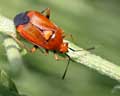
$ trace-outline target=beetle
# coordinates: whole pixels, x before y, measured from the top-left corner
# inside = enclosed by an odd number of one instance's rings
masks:
[[[28,48],[16,38],[14,38],[21,46],[25,47],[28,51],[33,52],[38,48],[40,47],[41,49],[41,47],[45,49],[46,53],[48,53],[48,51],[52,51],[54,52],[54,56],[56,60],[60,60],[60,59],[56,53],[58,52],[64,54],[66,54],[68,51],[68,43],[63,41],[64,35],[64,31],[55,24],[50,20],[50,10],[51,9],[47,8],[41,12],[36,11],[32,10],[24,12],[17,14],[14,18],[14,23],[17,31],[20,35],[22,37],[34,45],[32,49]],[[70,59],[69,55],[68,57],[69,59],[64,73],[62,78],[63,80],[65,76],[67,71]]]

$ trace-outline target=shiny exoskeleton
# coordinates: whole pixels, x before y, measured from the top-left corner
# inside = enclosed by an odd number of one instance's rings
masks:
[[[56,53],[57,52],[64,53],[66,54],[69,60],[63,75],[62,78],[63,80],[65,76],[69,65],[70,58],[66,53],[67,51],[68,53],[68,43],[64,42],[63,39],[65,36],[63,34],[63,30],[57,26],[49,19],[50,15],[50,9],[48,8],[42,11],[43,12],[34,11],[32,10],[20,13],[19,14],[15,16],[14,21],[15,26],[18,33],[25,39],[33,44],[35,46],[31,49],[30,49],[27,47],[15,37],[13,37],[16,41],[18,43],[23,47],[27,49],[28,51],[33,52],[36,50],[34,49],[41,47],[45,49],[47,54],[49,50],[54,52],[55,53],[54,56],[56,60],[60,60],[60,59]],[[63,59],[62,57],[61,59]]]
[[[25,39],[30,42],[37,47],[41,47],[45,49],[46,51],[53,50],[51,51],[56,51],[62,53],[66,53],[68,50],[68,43],[63,42],[63,30],[54,24],[49,18],[50,12],[49,13],[49,8],[47,9],[40,13],[41,12],[34,11],[30,10],[32,11],[27,11],[19,14],[15,16],[14,21],[16,28],[19,34]],[[47,14],[45,16],[44,13],[46,10]]]

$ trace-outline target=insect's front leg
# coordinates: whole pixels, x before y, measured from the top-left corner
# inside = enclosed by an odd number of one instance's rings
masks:
[[[62,38],[68,38],[66,37],[70,38],[74,43],[75,41],[75,39],[74,39],[72,34],[65,34],[63,31]]]
[[[63,31],[62,37],[64,38],[68,37],[72,39],[73,39],[73,38],[72,34],[65,34]]]
[[[55,52],[54,51],[54,56],[55,60],[68,60],[67,56],[66,59],[64,56],[63,58],[58,56],[59,55]]]
[[[70,58],[67,54],[67,58],[59,58],[57,54],[56,53],[55,51],[54,54],[54,58],[57,60],[68,60],[68,62],[64,71],[63,76],[62,74],[62,79],[63,81],[65,77],[70,63]]]

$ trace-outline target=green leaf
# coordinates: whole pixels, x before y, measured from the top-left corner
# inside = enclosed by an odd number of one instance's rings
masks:
[[[6,72],[2,70],[1,72],[0,70],[0,96],[2,95],[3,96],[26,96],[24,95],[20,95],[16,86],[13,80],[8,76]]]

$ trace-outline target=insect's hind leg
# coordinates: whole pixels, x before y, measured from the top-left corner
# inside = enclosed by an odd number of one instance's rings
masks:
[[[42,11],[41,12],[43,15],[45,12],[45,15],[49,20],[50,16],[50,8],[47,8]]]
[[[26,49],[27,51],[32,53],[35,52],[38,47],[39,46],[34,45],[34,46],[35,47],[31,48],[28,47],[17,38],[12,36],[12,37],[21,47]]]
[[[34,45],[33,48],[30,49],[30,50],[32,53],[36,51],[37,48],[38,50],[38,46]]]

